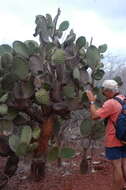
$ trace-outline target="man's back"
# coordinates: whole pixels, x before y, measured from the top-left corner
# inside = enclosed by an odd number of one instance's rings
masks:
[[[108,147],[117,147],[122,146],[122,143],[117,139],[115,134],[116,130],[114,124],[112,123],[117,121],[116,120],[121,111],[122,107],[121,104],[112,98],[113,99],[109,99],[106,101],[105,102],[102,107],[97,110],[97,114],[98,114],[100,118],[105,119],[103,118],[108,118],[108,121],[106,129],[105,140],[105,146]],[[125,97],[121,95],[116,96],[122,99],[126,98]]]

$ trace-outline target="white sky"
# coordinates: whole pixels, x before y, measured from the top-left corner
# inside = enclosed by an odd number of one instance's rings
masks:
[[[38,40],[33,37],[35,27],[35,16],[39,14],[44,15],[49,12],[53,17],[56,15],[58,7],[61,8],[61,15],[59,21],[59,23],[64,20],[68,20],[70,23],[70,28],[73,28],[77,36],[82,35],[86,37],[89,42],[92,36],[94,45],[99,45],[104,43],[108,43],[108,51],[113,52],[117,54],[122,54],[126,53],[126,0],[5,0],[3,1],[1,0],[0,5],[0,44],[7,43],[11,44],[15,40],[19,40],[24,41],[30,39]]]

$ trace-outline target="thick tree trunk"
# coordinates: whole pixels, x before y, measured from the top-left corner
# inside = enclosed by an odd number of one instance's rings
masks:
[[[49,116],[43,123],[41,128],[41,132],[40,137],[38,141],[39,144],[37,148],[34,153],[34,158],[36,158],[32,161],[31,168],[31,174],[33,178],[37,181],[38,181],[45,176],[45,170],[46,160],[48,148],[48,142],[50,138],[53,134],[53,127],[56,120],[55,116],[53,115]]]
[[[0,136],[0,156],[4,157],[8,157],[7,160],[4,170],[4,174],[8,176],[8,177],[12,177],[15,173],[18,167],[19,158],[18,158],[14,152],[10,149],[8,141],[8,137],[4,136]]]
[[[10,156],[7,161],[6,164],[4,171],[4,172],[8,177],[12,177],[15,173],[17,171],[19,159],[19,158],[14,154]]]
[[[40,181],[44,176],[45,178],[45,162],[41,160],[33,160],[31,166],[31,174],[32,178],[36,181]]]
[[[53,128],[54,124],[56,121],[56,117],[54,115],[50,115],[43,123],[41,128],[41,132],[40,137],[38,141],[39,144],[38,147],[35,152],[35,156],[39,155],[37,156],[44,154],[42,153],[47,153],[48,147],[48,143],[49,139],[53,134]]]

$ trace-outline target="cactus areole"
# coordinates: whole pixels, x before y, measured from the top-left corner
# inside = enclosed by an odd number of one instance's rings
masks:
[[[64,21],[60,24],[58,24],[58,19],[61,13],[60,8],[53,20],[50,14],[46,14],[46,16],[41,15],[37,15],[35,20],[36,26],[34,36],[35,37],[39,36],[40,44],[33,40],[27,40],[23,42],[19,41],[14,41],[12,46],[5,44],[0,45],[0,127],[1,133],[6,134],[9,138],[9,147],[15,152],[17,156],[25,156],[30,153],[34,153],[34,157],[42,157],[47,154],[49,138],[53,135],[53,127],[58,119],[70,119],[70,112],[76,110],[83,109],[83,93],[87,86],[94,84],[94,80],[99,80],[103,77],[104,73],[102,69],[101,58],[106,50],[107,48],[106,43],[97,47],[87,42],[85,37],[81,36],[76,39],[76,35],[72,28],[66,36],[64,41],[62,40],[62,36],[69,27],[69,21]],[[92,72],[92,76],[89,76],[87,68],[91,68]],[[33,165],[32,169],[37,172]],[[41,165],[43,168],[43,161]]]

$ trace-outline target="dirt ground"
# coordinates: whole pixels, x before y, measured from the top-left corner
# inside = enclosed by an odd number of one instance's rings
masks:
[[[95,156],[93,160],[94,165],[92,172],[91,171],[87,174],[81,175],[83,174],[80,174],[79,166],[81,159],[81,157],[80,152],[77,152],[75,157],[72,159],[68,161],[69,160],[63,160],[62,168],[58,168],[55,162],[53,163],[49,163],[47,167],[46,177],[40,181],[38,182],[33,181],[29,176],[29,172],[28,163],[24,163],[21,161],[19,165],[19,167],[15,175],[9,181],[7,185],[2,189],[5,190],[26,190],[24,189],[31,190],[110,190],[110,189],[112,182],[112,170],[110,162],[106,160],[103,154],[103,150],[97,150]],[[0,158],[0,171],[2,171],[6,160],[2,158]]]

